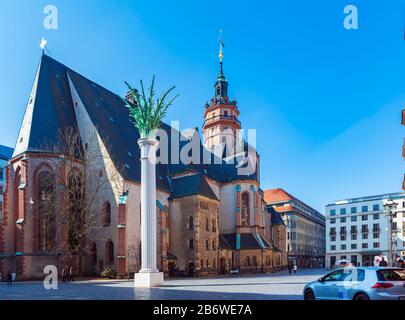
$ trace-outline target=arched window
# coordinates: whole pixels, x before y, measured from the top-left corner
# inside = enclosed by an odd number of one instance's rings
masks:
[[[54,192],[54,176],[51,172],[47,171],[42,171],[38,173],[37,180],[37,200],[38,208],[37,206],[38,239],[39,249],[45,251],[50,251],[54,247],[54,243],[56,235],[56,221],[55,217],[56,207]]]
[[[90,245],[90,249],[89,251],[91,252],[89,252],[91,256],[91,263],[94,265],[98,264],[97,263],[97,247],[96,243],[93,242],[91,246]]]
[[[107,201],[106,201],[103,206],[103,225],[106,226],[110,226],[111,224],[111,204]]]
[[[114,246],[112,241],[110,240],[109,239],[106,243],[105,250],[105,263],[109,265],[115,264],[114,263]]]
[[[210,219],[206,218],[206,231],[209,231],[209,220]]]
[[[248,225],[249,223],[250,209],[249,194],[246,192],[244,192],[241,197],[241,224],[244,225]]]
[[[189,218],[188,229],[190,230],[194,230],[194,220],[193,216],[190,216]]]
[[[206,250],[209,250],[209,240],[206,240]]]
[[[257,260],[256,256],[253,256],[252,258],[252,262],[253,266],[257,266]]]
[[[81,175],[75,172],[70,175],[68,182],[69,213],[69,217],[68,219],[69,223],[68,228],[68,236],[69,248],[70,252],[76,252],[79,250],[80,244],[82,240],[83,230],[83,199],[83,187],[82,182]]]
[[[212,242],[212,250],[215,251],[216,249],[216,243],[214,239]]]
[[[214,218],[212,221],[212,231],[215,232],[216,232],[216,223]]]
[[[194,243],[193,239],[190,239],[189,242],[189,249],[193,250],[194,248]]]

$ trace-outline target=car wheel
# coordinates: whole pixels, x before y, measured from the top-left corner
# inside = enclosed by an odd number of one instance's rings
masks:
[[[315,300],[315,297],[313,291],[311,289],[307,289],[304,294],[304,300]]]
[[[354,298],[354,300],[370,300],[368,296],[366,294],[360,293],[361,294],[357,294]]]

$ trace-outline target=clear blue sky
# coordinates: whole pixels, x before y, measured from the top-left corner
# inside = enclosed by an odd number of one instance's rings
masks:
[[[257,147],[261,155],[262,189],[281,187],[322,212],[325,204],[340,198],[400,191],[404,170],[401,148],[405,133],[400,124],[400,112],[405,106],[405,43],[404,39],[405,1],[347,0],[223,1],[170,1],[100,0],[62,1],[0,0],[0,144],[14,146],[40,56],[39,41],[45,36],[52,56],[87,77],[119,94],[125,93],[124,79],[136,85],[139,79],[149,80],[156,73],[159,88],[164,89],[175,83],[181,95],[167,116],[166,121],[179,120],[182,128],[201,127],[205,102],[213,96],[213,86],[218,70],[218,30],[222,27],[225,45],[224,70],[230,84],[230,96],[238,100],[243,127],[257,129]],[[359,29],[348,31],[343,28],[343,7],[348,4],[357,5],[359,12]],[[49,4],[57,5],[60,24],[58,30],[44,30],[43,25],[43,7]]]

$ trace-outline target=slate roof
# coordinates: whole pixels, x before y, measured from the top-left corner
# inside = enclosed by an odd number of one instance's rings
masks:
[[[36,89],[32,115],[32,119],[27,119],[30,129],[27,134],[28,143],[24,151],[20,146],[17,152],[20,154],[27,151],[32,152],[42,152],[55,151],[54,147],[57,143],[58,133],[69,127],[77,130],[77,123],[69,83],[69,79],[77,92],[89,116],[105,145],[109,154],[118,170],[122,173],[123,177],[129,180],[140,182],[141,178],[140,161],[140,153],[138,145],[139,133],[130,120],[128,114],[128,110],[119,96],[79,74],[47,55],[43,54],[38,70],[38,81]],[[158,164],[156,168],[156,180],[158,188],[170,191],[169,177],[177,173],[191,170],[221,182],[228,182],[236,180],[257,180],[256,171],[250,175],[239,175],[235,164],[227,164],[220,158],[220,164],[203,164],[203,158],[205,154],[214,159],[214,155],[206,150],[199,137],[200,164]],[[172,127],[162,122],[161,127],[168,135],[169,156],[171,152]],[[180,141],[180,148],[188,141]],[[46,146],[52,146],[51,150]],[[16,151],[13,156],[17,156]],[[172,189],[176,192],[176,188]]]
[[[171,194],[170,198],[177,198],[197,194],[202,195],[215,200],[219,200],[208,183],[204,175],[198,173],[194,173],[194,174],[182,176],[171,180],[171,186],[170,191],[171,189]]]
[[[272,206],[268,205],[266,206],[266,210],[271,216],[271,224],[274,225],[285,225],[285,223],[280,213],[273,208]]]
[[[240,248],[238,248],[237,233],[232,233],[230,234],[220,234],[220,239],[219,244],[221,248],[226,249],[238,250],[238,249],[242,250],[247,249],[272,249],[272,245],[267,242],[260,234],[257,234],[257,238],[254,234],[248,233],[240,233],[240,242],[239,244]]]
[[[11,148],[6,146],[0,145],[0,159],[8,161],[12,156],[14,149]]]

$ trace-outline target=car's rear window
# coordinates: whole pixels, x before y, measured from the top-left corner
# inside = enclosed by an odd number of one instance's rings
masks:
[[[405,281],[405,269],[387,269],[385,270],[378,270],[377,272],[377,276],[379,281]]]

